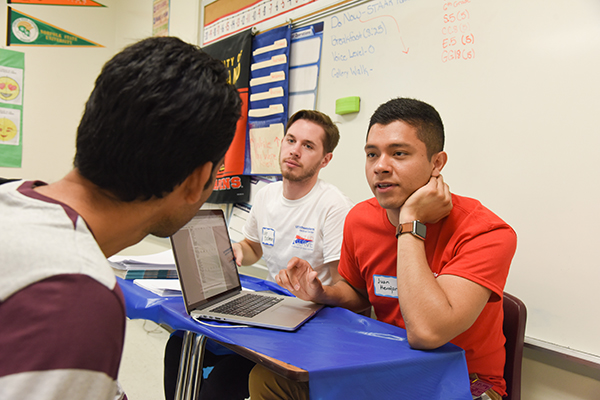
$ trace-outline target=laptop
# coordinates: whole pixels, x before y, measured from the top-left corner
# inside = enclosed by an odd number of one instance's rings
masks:
[[[324,306],[293,297],[267,292],[255,292],[242,290],[239,274],[234,258],[228,231],[223,211],[219,210],[199,210],[191,220],[170,238],[186,309],[189,315],[196,319],[206,319],[290,331],[294,331],[319,311]]]

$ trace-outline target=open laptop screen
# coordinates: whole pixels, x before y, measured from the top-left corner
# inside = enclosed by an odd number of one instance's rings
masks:
[[[186,304],[189,309],[196,308],[227,292],[237,292],[241,286],[223,213],[221,210],[199,210],[197,214],[184,226],[172,236],[171,240]]]

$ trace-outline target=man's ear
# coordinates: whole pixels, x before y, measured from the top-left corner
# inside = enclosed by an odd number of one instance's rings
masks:
[[[184,199],[188,204],[195,204],[200,200],[207,184],[212,179],[213,163],[209,161],[195,169],[185,180],[182,184]]]
[[[440,175],[442,170],[446,164],[448,159],[447,153],[443,151],[433,154],[432,159],[433,169],[431,175],[431,176],[436,177]]]
[[[327,166],[331,160],[333,156],[333,153],[329,152],[324,157],[321,163],[321,168],[323,168]]]

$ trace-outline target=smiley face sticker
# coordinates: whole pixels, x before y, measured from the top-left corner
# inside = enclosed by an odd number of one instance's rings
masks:
[[[20,90],[19,84],[13,79],[7,76],[0,76],[0,99],[8,102],[13,100],[19,96]]]
[[[0,65],[0,103],[16,105],[22,105],[23,95],[23,69]]]
[[[7,118],[0,118],[0,142],[8,142],[14,139],[18,132],[17,127],[14,122]]]
[[[21,114],[20,110],[3,108],[0,108],[0,147],[3,145],[9,145],[18,146],[20,141],[21,132],[20,131],[21,120],[20,116]]]

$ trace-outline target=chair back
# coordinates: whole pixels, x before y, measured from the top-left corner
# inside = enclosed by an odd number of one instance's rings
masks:
[[[6,183],[17,180],[19,179],[12,179],[4,178],[0,177],[0,185]]]
[[[504,378],[506,382],[508,396],[503,399],[508,400],[521,400],[521,376],[523,352],[527,311],[524,303],[514,296],[508,293],[504,292],[503,301],[504,319],[503,326],[503,330],[506,341],[505,345],[506,355],[506,361],[504,371]]]

